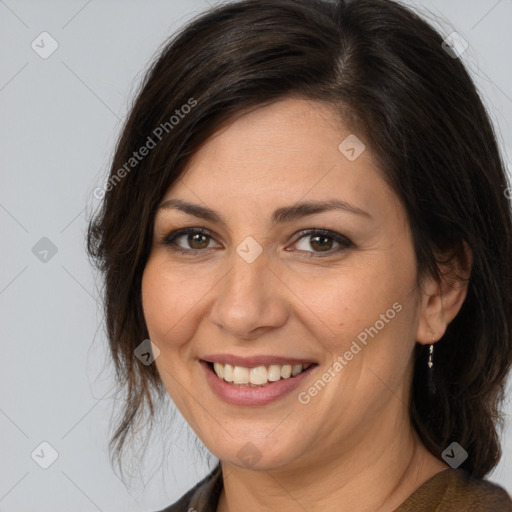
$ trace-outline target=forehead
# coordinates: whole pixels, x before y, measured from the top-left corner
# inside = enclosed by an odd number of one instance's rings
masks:
[[[211,137],[191,158],[181,178],[167,192],[161,202],[177,198],[204,204],[218,210],[233,210],[233,214],[243,211],[258,214],[301,201],[321,201],[337,199],[348,202],[364,210],[381,215],[391,206],[396,206],[397,199],[384,180],[365,141],[363,134],[354,134],[340,118],[332,106],[326,103],[309,100],[290,98],[257,109],[245,114],[228,124]]]
[[[209,139],[194,156],[189,163],[190,168],[199,163],[203,164],[209,159],[243,162],[251,163],[256,156],[260,165],[269,164],[273,161],[281,163],[287,159],[301,159],[305,164],[327,160],[332,160],[333,155],[338,156],[338,145],[350,132],[337,117],[333,107],[327,104],[310,100],[298,99],[285,99],[242,115],[226,126]]]

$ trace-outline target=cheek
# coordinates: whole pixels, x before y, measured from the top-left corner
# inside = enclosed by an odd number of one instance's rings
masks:
[[[168,269],[164,263],[158,258],[150,258],[143,273],[142,284],[142,296],[143,310],[150,337],[159,346],[160,350],[170,350],[179,345],[179,340],[186,339],[187,333],[187,327],[190,323],[189,318],[193,313],[195,307],[204,293],[196,280],[184,279],[184,273],[173,269]]]
[[[385,261],[371,262],[366,259],[365,264],[346,267],[339,271],[321,275],[317,274],[314,278],[289,276],[289,286],[315,316],[318,326],[328,330],[333,334],[338,334],[343,338],[357,335],[360,331],[373,325],[384,315],[385,319],[395,319],[397,306],[393,310],[393,304],[408,301],[410,290],[414,287],[414,268],[407,268],[403,265],[389,264]]]
[[[167,303],[168,297],[164,292],[161,280],[157,278],[159,274],[150,259],[146,266],[142,278],[142,304],[144,316],[151,340],[156,341],[156,333],[162,331],[163,327],[163,323],[165,316],[164,312],[168,307]]]
[[[194,310],[204,292],[198,289],[197,283],[191,283],[184,278],[184,273],[167,268],[166,262],[157,256],[152,256],[145,267],[142,279],[142,299],[143,311],[150,339],[160,349],[160,355],[155,361],[158,372],[171,398],[181,411],[187,411],[189,407],[186,396],[182,393],[182,389],[191,389],[193,385],[190,374],[190,348],[188,342],[193,336],[195,331]]]
[[[357,368],[369,367],[386,381],[393,381],[393,373],[400,374],[399,368],[406,367],[413,344],[416,325],[417,298],[414,292],[416,275],[414,259],[407,257],[397,261],[396,256],[371,262],[367,259],[365,265],[350,268],[329,279],[313,281],[315,286],[309,288],[309,305],[320,321],[316,321],[316,326],[324,332],[323,343],[324,347],[335,359],[339,356],[350,362],[351,374],[357,374]],[[298,293],[306,293],[305,288]]]

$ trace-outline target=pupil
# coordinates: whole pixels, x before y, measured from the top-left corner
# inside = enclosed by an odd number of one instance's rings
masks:
[[[206,240],[206,236],[202,234],[197,233],[189,236],[189,241],[191,246],[197,248],[203,248],[205,240]],[[199,245],[201,247],[196,247]]]
[[[316,243],[320,249],[320,251],[324,251],[330,249],[332,245],[332,241],[329,237],[323,236],[314,236],[312,239],[311,243],[312,247],[314,247]]]

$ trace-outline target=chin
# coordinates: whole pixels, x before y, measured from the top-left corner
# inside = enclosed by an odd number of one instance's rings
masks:
[[[231,464],[241,468],[258,471],[266,471],[277,470],[294,464],[297,460],[302,452],[298,441],[293,438],[284,435],[270,438],[267,431],[266,435],[262,436],[256,436],[246,435],[243,440],[224,437],[223,441],[214,446],[205,443],[212,453],[220,460],[225,463]]]

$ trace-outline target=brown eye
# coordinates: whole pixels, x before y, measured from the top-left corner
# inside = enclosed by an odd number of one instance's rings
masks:
[[[220,247],[218,244],[213,245],[214,240],[210,232],[202,228],[185,228],[173,232],[166,236],[162,241],[164,245],[169,246],[176,252],[193,254],[194,252],[198,253],[205,250]]]
[[[208,247],[209,240],[208,236],[201,233],[197,233],[193,234],[189,234],[187,238],[187,241],[191,249],[204,249]]]
[[[310,238],[310,243],[311,247],[320,252],[327,251],[331,249],[333,245],[333,240],[329,237],[321,235],[317,235]]]
[[[346,237],[338,233],[327,230],[311,229],[299,233],[299,237],[295,243],[295,249],[291,249],[304,253],[309,254],[310,257],[326,255],[327,256],[340,252],[354,246],[354,244]]]

